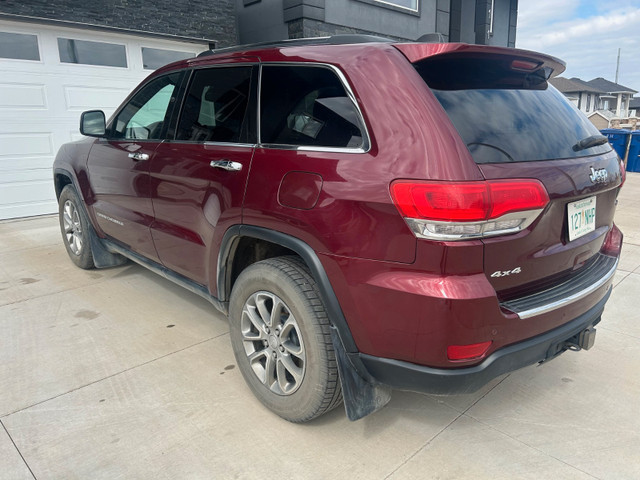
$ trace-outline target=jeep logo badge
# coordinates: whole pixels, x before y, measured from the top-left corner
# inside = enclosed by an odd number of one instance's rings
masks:
[[[606,169],[600,169],[596,170],[592,167],[590,167],[591,173],[589,177],[592,183],[604,183],[606,182],[608,177],[608,173]]]

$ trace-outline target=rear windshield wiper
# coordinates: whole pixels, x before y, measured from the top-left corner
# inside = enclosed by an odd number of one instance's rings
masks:
[[[572,149],[577,152],[588,148],[605,144],[608,140],[606,136],[602,135],[593,135],[579,141],[574,145],[573,145]]]

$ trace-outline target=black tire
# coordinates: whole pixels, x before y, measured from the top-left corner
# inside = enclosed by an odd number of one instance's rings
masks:
[[[277,257],[253,264],[242,272],[235,283],[231,295],[229,313],[231,342],[239,369],[254,395],[268,408],[286,420],[298,423],[311,421],[343,403],[336,359],[331,339],[329,320],[316,285],[305,264],[298,257]],[[262,317],[276,320],[262,322]],[[260,324],[264,330],[258,331],[256,324]],[[270,315],[275,310],[279,315]]]
[[[90,269],[94,268],[94,263],[91,249],[90,234],[90,225],[82,203],[76,191],[72,185],[67,185],[63,189],[59,198],[59,221],[64,244],[70,258],[75,265],[83,269]]]

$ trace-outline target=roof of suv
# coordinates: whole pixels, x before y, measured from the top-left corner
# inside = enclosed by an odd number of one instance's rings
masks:
[[[175,62],[159,69],[155,73],[163,72],[191,66],[203,66],[217,63],[222,60],[231,61],[252,57],[253,61],[276,62],[307,61],[337,64],[345,64],[357,61],[362,58],[363,51],[371,52],[392,49],[399,51],[410,63],[415,63],[430,59],[449,61],[472,59],[499,59],[509,62],[513,70],[526,74],[544,70],[544,78],[551,78],[565,71],[565,63],[557,58],[536,52],[512,48],[460,43],[399,42],[388,38],[369,35],[335,35],[337,36],[295,39],[235,46],[227,48],[206,51],[193,58]]]

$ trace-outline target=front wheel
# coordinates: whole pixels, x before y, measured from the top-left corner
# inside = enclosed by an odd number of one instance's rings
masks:
[[[59,221],[64,244],[70,258],[79,268],[88,269],[94,268],[94,264],[91,250],[90,239],[89,224],[81,204],[81,201],[76,191],[71,185],[67,185],[63,189],[59,198]]]
[[[279,257],[259,262],[250,266],[241,273],[232,290],[229,312],[231,341],[238,366],[250,388],[259,400],[276,414],[292,422],[306,422],[318,417],[341,403],[342,399],[336,360],[331,340],[328,318],[315,283],[304,263],[296,257]]]

